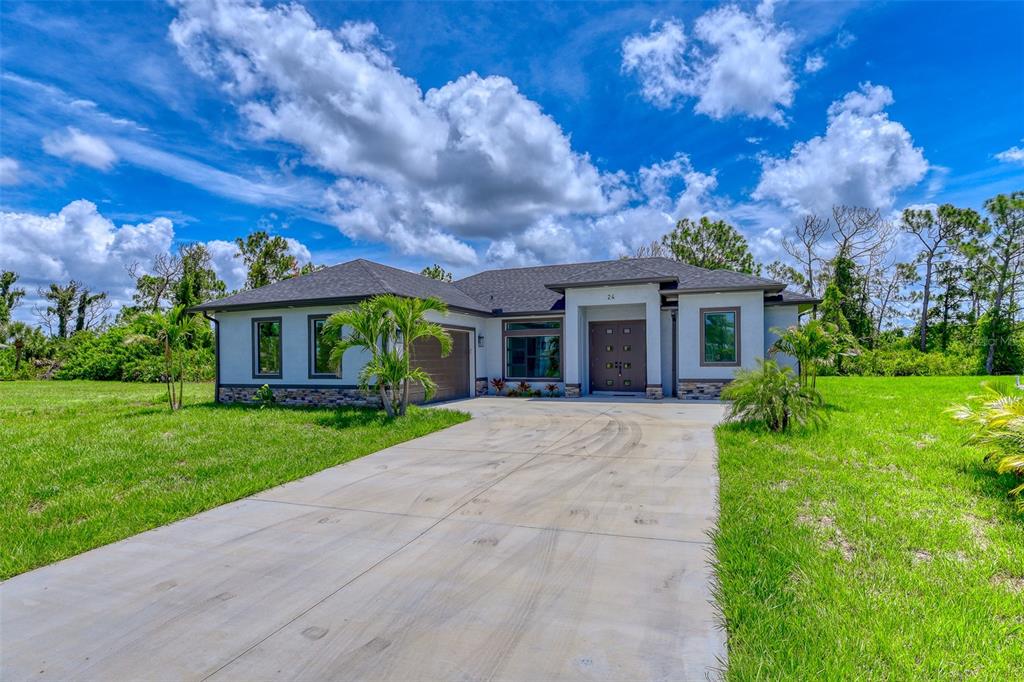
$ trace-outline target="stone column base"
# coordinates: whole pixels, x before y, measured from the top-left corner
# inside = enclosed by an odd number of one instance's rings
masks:
[[[565,384],[565,398],[579,398],[581,395],[581,388],[580,384]]]
[[[732,380],[726,379],[680,379],[678,382],[678,397],[682,400],[720,400],[722,389]]]
[[[475,396],[481,396],[486,395],[488,392],[489,380],[485,377],[481,378],[476,378],[475,383]]]
[[[659,400],[663,399],[664,397],[663,389],[661,385],[647,385],[646,390],[646,398],[650,399]]]

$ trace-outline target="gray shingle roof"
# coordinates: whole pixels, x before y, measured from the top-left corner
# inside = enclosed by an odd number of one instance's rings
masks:
[[[347,301],[388,293],[403,296],[423,298],[436,296],[452,307],[481,312],[491,311],[451,284],[399,269],[362,259],[358,259],[285,280],[260,288],[241,292],[225,298],[200,304],[196,310],[214,310],[267,307],[286,304]]]
[[[785,289],[777,294],[765,297],[765,305],[779,305],[802,304],[816,304],[822,302],[820,298],[813,297],[806,294]]]
[[[414,273],[362,259],[355,260],[197,306],[195,310],[250,309],[288,305],[342,302],[388,293],[419,298],[435,296],[454,308],[483,313],[533,313],[565,309],[562,290],[576,286],[630,282],[653,282],[662,284],[664,292],[675,292],[741,289],[763,289],[771,295],[781,291],[785,285],[775,281],[725,270],[709,270],[663,258],[642,258],[490,270],[450,283],[442,282]]]

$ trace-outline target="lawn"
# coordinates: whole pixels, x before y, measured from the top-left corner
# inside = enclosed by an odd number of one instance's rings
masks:
[[[821,430],[780,436],[740,425],[720,426],[721,523],[714,539],[719,565],[721,605],[728,626],[729,680],[884,679],[1022,679],[1024,662],[1024,518],[1005,497],[1011,476],[996,477],[977,449],[963,445],[966,429],[943,411],[978,390],[979,378],[837,378],[818,381],[830,409],[829,424]]]
[[[109,543],[466,420],[468,415],[450,410],[412,409],[405,418],[391,421],[375,410],[355,408],[331,409],[265,408],[212,403],[213,385],[187,385],[185,406],[179,413],[170,413],[162,385],[54,381],[50,382],[0,382],[0,568],[0,579]]]

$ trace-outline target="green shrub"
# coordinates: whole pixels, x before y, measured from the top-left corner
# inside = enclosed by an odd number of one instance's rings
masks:
[[[971,424],[975,429],[970,441],[986,447],[989,451],[985,459],[994,464],[998,474],[1012,474],[1019,480],[1024,478],[1024,391],[1007,385],[984,382],[982,395],[969,396],[967,404],[951,408],[954,418]],[[1008,494],[1016,498],[1018,510],[1024,511],[1024,483],[1020,483],[1011,489]]]
[[[738,370],[733,381],[723,390],[722,398],[732,401],[727,419],[745,422],[763,422],[771,431],[786,431],[794,424],[801,426],[821,424],[824,420],[821,410],[823,403],[821,396],[813,387],[803,386],[788,366],[780,368],[776,361],[758,361],[757,370]]]
[[[955,352],[933,352],[923,353],[914,348],[898,348],[863,349],[855,355],[844,358],[841,374],[861,376],[910,376],[969,375],[978,373],[979,368],[976,358]],[[823,374],[836,374],[835,364],[824,368]]]
[[[276,398],[271,388],[268,384],[264,384],[256,391],[253,397],[254,401],[262,408],[276,403]]]

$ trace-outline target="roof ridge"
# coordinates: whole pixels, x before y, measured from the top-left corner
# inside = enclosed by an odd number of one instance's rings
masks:
[[[378,265],[374,262],[366,259],[360,258],[354,260],[358,262],[365,272],[387,292],[393,294],[395,293],[392,287],[379,276],[370,265]]]

